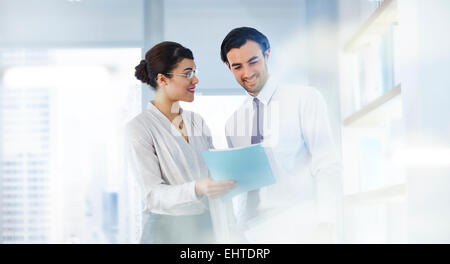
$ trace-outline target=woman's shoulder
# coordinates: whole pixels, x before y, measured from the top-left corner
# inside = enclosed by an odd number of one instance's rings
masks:
[[[126,131],[129,136],[134,137],[141,137],[146,134],[150,133],[151,128],[154,123],[156,120],[148,110],[146,110],[136,116],[126,123]]]

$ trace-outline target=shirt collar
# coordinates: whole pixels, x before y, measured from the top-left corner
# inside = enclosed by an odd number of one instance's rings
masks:
[[[267,105],[270,101],[277,87],[277,84],[274,78],[269,76],[269,77],[266,83],[263,87],[260,92],[256,97],[257,98],[265,105]],[[254,97],[250,95],[247,92],[247,94],[249,101],[253,100]]]

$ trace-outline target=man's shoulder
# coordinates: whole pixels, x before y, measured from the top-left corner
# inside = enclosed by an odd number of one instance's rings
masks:
[[[311,96],[315,96],[318,94],[320,94],[319,90],[315,87],[307,85],[298,84],[292,83],[279,83],[278,86],[277,92],[283,94],[293,96],[291,95]]]
[[[323,99],[321,92],[317,88],[312,86],[304,85],[289,83],[280,83],[276,92],[273,98],[275,102],[276,101],[289,104],[302,104],[306,102],[315,102]]]

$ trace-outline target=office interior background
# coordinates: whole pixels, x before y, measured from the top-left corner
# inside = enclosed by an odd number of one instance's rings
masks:
[[[137,243],[141,229],[141,209],[139,187],[126,158],[124,124],[144,109],[154,93],[135,79],[134,69],[147,49],[164,40],[177,41],[191,49],[200,72],[195,102],[181,106],[199,112],[211,127],[215,148],[226,148],[223,123],[246,96],[220,58],[220,44],[227,33],[234,27],[252,26],[266,34],[271,42],[270,73],[286,80],[316,87],[327,101],[331,125],[344,165],[344,198],[341,243],[450,243],[450,37],[446,33],[450,25],[450,2],[446,0],[229,0],[225,1],[189,0],[0,0],[0,243]]]

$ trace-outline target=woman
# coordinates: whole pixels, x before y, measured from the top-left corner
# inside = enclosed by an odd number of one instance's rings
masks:
[[[234,181],[213,181],[208,176],[208,169],[200,153],[213,147],[208,127],[198,114],[181,109],[178,101],[192,102],[198,80],[196,76],[196,66],[190,50],[175,42],[162,42],[150,49],[136,68],[135,76],[144,83],[148,84],[156,90],[154,101],[149,102],[147,110],[137,116],[127,124],[127,130],[133,159],[142,183],[146,215],[148,219],[144,223],[141,243],[211,243],[216,241],[213,235],[213,227],[209,210],[213,206],[208,198],[219,198],[237,186]]]

